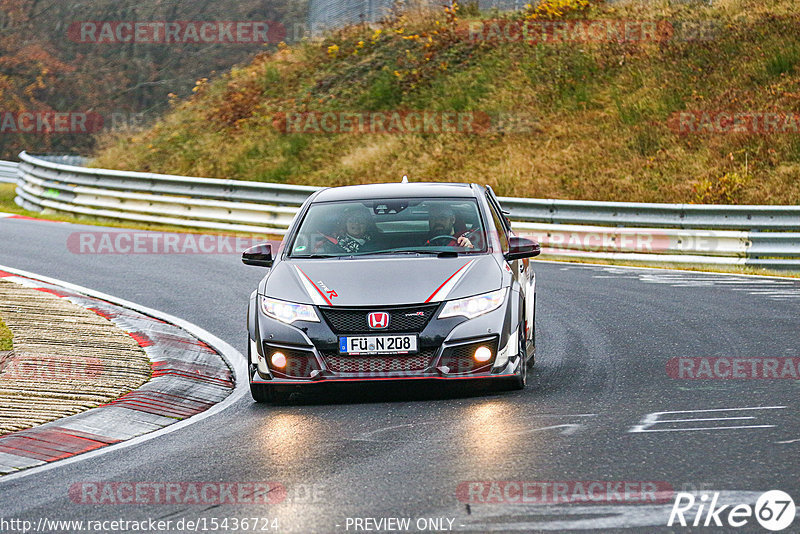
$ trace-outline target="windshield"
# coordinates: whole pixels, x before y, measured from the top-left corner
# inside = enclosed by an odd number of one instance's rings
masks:
[[[486,238],[484,228],[475,199],[437,199],[414,198],[404,199],[349,201],[312,204],[302,222],[292,243],[289,256],[295,258],[351,256],[355,255],[398,254],[480,253],[486,251]]]

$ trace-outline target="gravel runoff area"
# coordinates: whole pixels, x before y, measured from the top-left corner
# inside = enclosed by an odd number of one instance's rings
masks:
[[[84,411],[109,402],[137,388],[150,379],[151,367],[147,354],[133,338],[109,320],[68,300],[41,290],[29,288],[0,278],[0,315],[15,337],[12,353],[0,353],[0,435],[28,428]]]

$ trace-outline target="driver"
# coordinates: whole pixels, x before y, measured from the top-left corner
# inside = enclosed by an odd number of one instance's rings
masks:
[[[437,204],[433,204],[429,211],[429,235],[426,245],[439,244],[446,246],[458,246],[466,248],[476,248],[467,235],[475,232],[472,230],[465,230],[459,233],[455,232],[455,223],[456,219],[454,211],[445,205]],[[445,237],[452,236],[449,243],[445,243]]]

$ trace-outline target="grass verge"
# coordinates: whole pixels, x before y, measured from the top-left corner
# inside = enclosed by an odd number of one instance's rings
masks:
[[[0,351],[8,351],[12,350],[13,344],[13,335],[9,328],[5,324],[0,316]]]

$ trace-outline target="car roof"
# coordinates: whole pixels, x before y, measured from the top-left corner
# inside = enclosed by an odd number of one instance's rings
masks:
[[[361,185],[347,186],[323,189],[318,193],[313,202],[321,202],[353,200],[400,198],[425,197],[458,197],[469,198],[477,196],[470,183],[431,183],[415,182],[413,183],[388,183]]]

